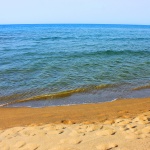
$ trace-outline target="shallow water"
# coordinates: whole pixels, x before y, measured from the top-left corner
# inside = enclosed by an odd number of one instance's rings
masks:
[[[150,26],[118,25],[71,25],[60,25],[0,25],[0,105],[10,104],[7,106],[24,106],[41,107],[51,105],[62,105],[110,101],[117,98],[136,97],[145,97],[150,96]]]

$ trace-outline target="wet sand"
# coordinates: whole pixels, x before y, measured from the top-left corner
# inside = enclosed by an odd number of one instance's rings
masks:
[[[74,105],[70,106],[49,107],[43,108],[0,108],[0,149],[8,149],[33,150],[76,150],[81,150],[85,149],[90,150],[107,150],[111,149],[118,150],[150,150],[150,98],[143,98],[141,99],[133,99],[119,100],[110,102],[95,104]]]

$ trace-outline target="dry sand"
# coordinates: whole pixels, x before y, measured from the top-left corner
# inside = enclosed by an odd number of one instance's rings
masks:
[[[93,104],[79,105],[58,107],[36,108],[0,108],[0,150],[67,150],[107,150],[111,149],[116,150],[150,150],[150,98],[145,98],[141,99],[137,99],[119,100],[112,102],[103,103],[99,104]]]

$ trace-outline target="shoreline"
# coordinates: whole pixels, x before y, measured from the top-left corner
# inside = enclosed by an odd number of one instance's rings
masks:
[[[150,97],[146,98],[140,98],[122,99],[118,99],[114,101],[108,102],[97,103],[85,104],[76,105],[62,106],[42,107],[43,108],[22,107],[1,107],[0,110],[1,115],[0,116],[0,129],[4,129],[17,126],[24,126],[32,124],[37,124],[37,125],[49,123],[60,123],[64,121],[69,121],[73,123],[90,122],[88,123],[99,122],[104,122],[105,120],[109,120],[114,119],[119,117],[130,118],[147,111],[150,111]]]

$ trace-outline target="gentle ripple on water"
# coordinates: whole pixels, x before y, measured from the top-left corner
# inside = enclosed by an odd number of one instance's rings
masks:
[[[150,26],[117,25],[0,25],[0,105],[16,101],[21,101],[27,99],[34,100],[38,97],[40,97],[42,101],[23,103],[19,105],[41,106],[48,105],[58,105],[82,103],[96,102],[109,101],[116,98],[123,97],[139,97],[150,96],[150,86],[149,88],[150,80]],[[101,86],[104,85],[114,85],[103,89],[96,89],[94,88],[89,91],[79,92],[74,92],[67,97],[51,101],[51,95],[59,95],[61,92],[68,93],[68,91],[79,91],[75,89],[86,89],[89,87],[94,87]],[[49,99],[47,101],[43,101],[43,95],[48,95]],[[131,90],[133,89],[139,89],[137,90]],[[16,106],[15,104],[11,106]]]

